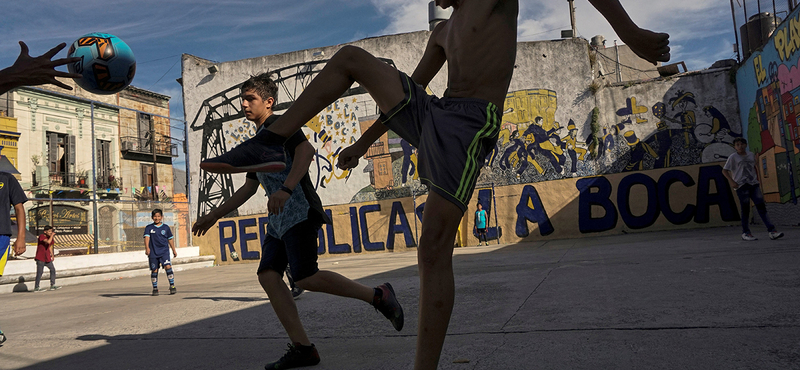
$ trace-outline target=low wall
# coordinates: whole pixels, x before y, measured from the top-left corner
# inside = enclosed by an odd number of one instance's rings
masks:
[[[505,186],[479,185],[474,192],[470,206],[463,218],[456,241],[457,245],[473,245],[477,242],[472,233],[476,203],[480,202],[489,215],[489,238],[506,244],[537,240],[588,237],[634,232],[732,225],[740,222],[738,200],[722,174],[722,162],[699,165]],[[318,233],[318,252],[319,256],[404,251],[417,245],[426,195],[325,207],[334,224],[324,226]],[[203,255],[215,255],[220,264],[260,259],[260,241],[265,237],[268,215],[260,214],[220,220],[205,236],[194,239]],[[236,251],[239,259],[233,261],[231,251]]]

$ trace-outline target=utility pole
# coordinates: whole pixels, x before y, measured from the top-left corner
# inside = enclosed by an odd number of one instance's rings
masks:
[[[578,37],[577,36],[576,26],[575,15],[574,0],[567,0],[569,4],[570,12],[570,17],[572,33],[572,38]]]

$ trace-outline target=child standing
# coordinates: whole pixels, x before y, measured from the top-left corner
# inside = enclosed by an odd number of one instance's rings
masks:
[[[747,140],[741,137],[734,138],[734,147],[737,152],[729,156],[723,168],[723,173],[728,180],[731,187],[735,190],[740,202],[741,211],[742,239],[748,241],[753,241],[758,239],[751,234],[749,226],[750,202],[752,200],[761,218],[768,230],[770,239],[774,240],[785,236],[781,231],[779,233],[768,217],[763,195],[760,189],[755,163],[754,154],[747,151]]]
[[[53,264],[54,256],[54,237],[56,233],[54,228],[50,225],[44,226],[43,233],[38,238],[38,244],[35,258],[37,269],[34,292],[44,291],[46,289],[40,288],[40,281],[45,267],[49,268],[50,278],[50,286],[49,290],[56,290],[62,287],[55,285],[56,279],[56,270]]]
[[[482,245],[481,244],[481,238],[483,238],[484,244],[488,246],[487,235],[487,215],[485,210],[483,210],[481,203],[477,203],[477,210],[475,213],[474,230],[478,238],[479,242],[478,246]]]
[[[163,267],[168,278],[170,286],[170,294],[176,294],[176,288],[174,282],[174,276],[170,258],[169,249],[171,249],[175,258],[177,255],[173,240],[173,235],[169,226],[162,223],[163,217],[163,213],[161,209],[154,209],[151,214],[152,218],[154,222],[146,226],[144,235],[145,247],[145,253],[149,259],[149,263],[153,288],[152,295],[157,297],[159,293],[157,285],[158,279],[159,264]]]

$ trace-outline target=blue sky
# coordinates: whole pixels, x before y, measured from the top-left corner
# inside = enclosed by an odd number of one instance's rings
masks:
[[[39,55],[60,42],[71,42],[81,35],[92,32],[105,32],[117,35],[132,47],[138,63],[133,85],[171,96],[171,116],[183,118],[183,108],[180,87],[175,80],[181,75],[180,56],[185,53],[221,62],[344,43],[368,37],[427,29],[427,0],[302,0],[298,1],[258,0],[102,0],[27,0],[23,1],[3,1],[3,19],[0,23],[0,67],[11,65],[19,53],[18,40],[23,40],[29,45],[32,55]],[[729,2],[720,0],[621,0],[638,26],[671,34],[672,62],[684,61],[690,70],[707,68],[716,60],[735,57],[731,45],[735,42]],[[519,41],[558,39],[561,30],[570,28],[568,5],[566,0],[520,0]],[[605,35],[609,46],[618,38],[604,19],[586,0],[575,0],[578,34],[588,39],[597,34]],[[66,49],[57,56],[66,56]],[[177,131],[173,136],[182,137]]]

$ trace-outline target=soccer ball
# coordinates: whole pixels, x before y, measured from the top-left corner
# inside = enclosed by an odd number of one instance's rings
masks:
[[[81,57],[80,61],[68,64],[69,73],[78,73],[84,76],[75,79],[76,83],[85,90],[95,94],[113,94],[119,92],[131,83],[136,71],[136,62],[132,51],[128,45],[116,36],[105,33],[90,33],[79,38],[73,42],[69,49],[68,57]]]

